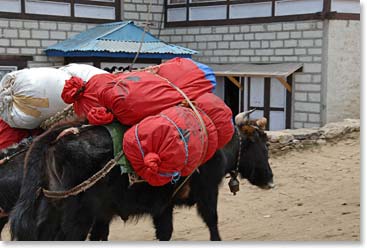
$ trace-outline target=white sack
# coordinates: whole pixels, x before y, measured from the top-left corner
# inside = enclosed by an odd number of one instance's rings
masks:
[[[33,129],[39,127],[42,121],[54,115],[68,106],[61,98],[61,94],[66,80],[70,78],[70,74],[54,68],[31,68],[10,72],[4,76],[0,83],[0,117],[13,128]]]
[[[108,72],[90,65],[84,64],[77,64],[73,63],[65,66],[59,68],[59,69],[68,73],[72,76],[76,76],[80,78],[84,81],[86,82],[90,80],[89,79],[95,75],[99,74],[103,74],[108,73]]]

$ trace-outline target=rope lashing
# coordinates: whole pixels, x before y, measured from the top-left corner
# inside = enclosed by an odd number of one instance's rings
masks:
[[[43,194],[47,197],[50,198],[59,199],[63,199],[68,197],[77,195],[82,192],[84,192],[95,184],[101,179],[107,175],[117,164],[118,162],[124,154],[123,151],[121,151],[100,170],[91,177],[74,187],[68,190],[64,191],[52,191],[44,189],[42,189]]]

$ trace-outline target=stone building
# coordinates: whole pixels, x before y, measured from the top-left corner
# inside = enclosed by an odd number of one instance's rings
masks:
[[[217,94],[222,96],[235,112],[255,106],[258,114],[265,115],[270,121],[269,129],[318,127],[328,122],[341,120],[345,118],[359,118],[360,86],[360,10],[359,1],[352,0],[178,0],[7,0],[1,0],[0,5],[0,73],[25,67],[56,66],[64,63],[64,59],[59,57],[47,57],[44,52],[44,48],[66,39],[99,23],[112,22],[118,20],[132,20],[140,26],[147,22],[151,23],[150,32],[164,41],[199,51],[194,59],[217,68],[244,65],[238,75],[228,76],[218,76]],[[274,63],[280,65],[300,65],[301,69],[294,71],[285,77],[285,84],[270,76],[276,73],[276,68],[268,65]],[[267,64],[268,72],[262,76],[245,76],[251,74],[248,70],[255,64]],[[288,83],[289,88],[282,87]]]

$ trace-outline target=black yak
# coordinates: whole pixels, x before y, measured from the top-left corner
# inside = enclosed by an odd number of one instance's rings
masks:
[[[10,147],[6,149],[0,150],[0,234],[8,221],[8,217],[11,210],[15,204],[18,198],[21,186],[22,180],[25,152],[27,148],[27,144],[25,142],[21,142],[19,145]]]
[[[169,183],[160,187],[154,187],[145,182],[141,182],[130,185],[128,175],[122,173],[117,165],[102,179],[91,188],[77,195],[62,199],[51,199],[42,194],[42,188],[54,191],[62,191],[67,190],[79,184],[93,175],[114,157],[112,140],[106,128],[102,126],[94,126],[84,129],[78,135],[68,135],[56,140],[59,135],[65,128],[57,128],[49,131],[40,136],[33,144],[26,157],[26,171],[19,199],[10,217],[12,240],[85,240],[94,221],[109,221],[113,215],[118,215],[124,220],[131,218],[138,218],[144,215],[150,215],[153,219],[157,240],[170,240],[173,231],[172,216],[174,206],[179,205],[191,206],[196,205],[199,214],[210,230],[210,240],[221,240],[218,230],[217,202],[219,186],[227,173],[236,174],[236,169],[242,178],[246,178],[251,183],[263,188],[270,188],[273,184],[273,174],[268,162],[267,137],[263,129],[264,125],[264,119],[251,121],[244,119],[245,115],[241,114],[236,117],[237,130],[230,141],[223,149],[217,151],[211,159],[196,170],[177,194],[173,194],[185,178],[181,178],[176,184]]]
[[[24,168],[24,161],[26,153],[31,142],[32,138],[31,137],[23,140],[19,143],[8,148],[0,150],[0,236],[5,225],[8,221],[10,212],[15,205],[18,199],[22,183]],[[90,234],[90,240],[108,240],[109,226],[110,219],[104,220],[95,220],[93,227]]]

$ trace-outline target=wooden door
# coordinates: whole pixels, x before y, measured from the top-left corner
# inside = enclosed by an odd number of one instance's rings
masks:
[[[253,77],[247,79],[246,87],[244,91],[244,98],[247,99],[247,106],[245,106],[245,110],[249,110],[255,108],[257,109],[252,115],[251,113],[251,118],[255,118],[266,117],[268,120],[267,126],[267,130],[280,130],[290,128],[291,95],[276,78],[271,78]],[[288,83],[291,83],[291,77],[288,78]]]

